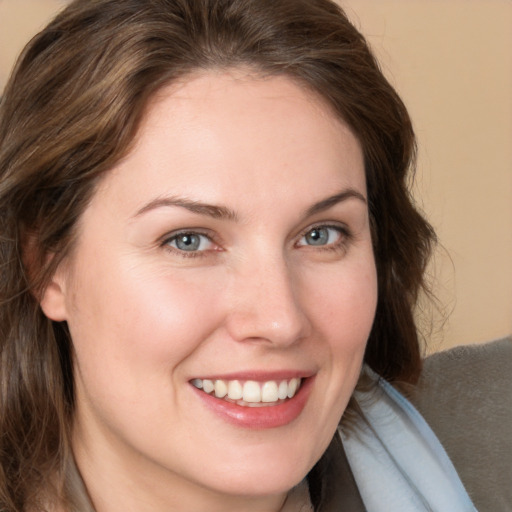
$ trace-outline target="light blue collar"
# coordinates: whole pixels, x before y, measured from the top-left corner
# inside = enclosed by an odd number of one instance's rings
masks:
[[[365,369],[369,376],[377,382],[371,391],[357,391],[353,394],[361,412],[356,422],[347,429],[341,428],[340,433],[345,450],[360,493],[368,512],[400,511],[415,512],[477,512],[454,467],[438,439],[423,418],[407,399],[388,383],[374,374],[371,370]]]

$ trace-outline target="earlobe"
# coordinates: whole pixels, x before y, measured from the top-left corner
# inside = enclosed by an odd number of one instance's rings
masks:
[[[40,299],[40,305],[45,315],[50,319],[54,321],[63,321],[67,320],[66,297],[64,286],[58,279],[54,278],[53,277],[43,292]]]
[[[55,256],[54,252],[42,255],[39,247],[38,234],[36,229],[26,231],[23,237],[23,247],[22,258],[27,274],[27,279],[32,285],[31,293],[37,301],[46,317],[54,321],[64,321],[67,319],[66,310],[66,305],[65,280],[63,274],[62,262],[57,266],[51,279],[45,287],[40,285],[43,274],[43,270],[49,268]]]

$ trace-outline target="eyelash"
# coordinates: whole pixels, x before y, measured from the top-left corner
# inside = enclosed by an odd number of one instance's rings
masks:
[[[339,236],[339,240],[325,245],[299,245],[298,241],[293,246],[311,248],[318,251],[345,251],[349,242],[353,237],[349,229],[345,226],[333,224],[318,224],[310,226],[299,235],[299,241],[313,231],[323,229],[332,229],[338,232]],[[186,251],[170,245],[173,242],[184,236],[196,236],[205,237],[211,244],[218,245],[210,234],[197,230],[184,230],[177,232],[165,237],[161,244],[166,250],[185,258],[191,258],[204,257],[213,252],[218,252],[215,250],[200,250]]]
[[[300,240],[309,234],[316,230],[325,229],[331,229],[336,231],[340,238],[334,242],[324,245],[302,245],[298,247],[304,247],[311,248],[318,251],[345,251],[349,242],[353,237],[351,232],[346,225],[330,224],[324,224],[320,223],[309,227],[300,234],[299,239]]]
[[[184,230],[174,233],[169,236],[166,236],[161,245],[168,251],[174,254],[176,254],[184,258],[190,258],[205,257],[212,250],[192,251],[186,251],[170,245],[172,242],[176,241],[181,237],[188,236],[198,236],[206,238],[212,244],[217,245],[213,237],[209,234],[196,229],[194,230]]]

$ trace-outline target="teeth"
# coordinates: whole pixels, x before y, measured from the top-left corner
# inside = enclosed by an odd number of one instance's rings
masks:
[[[193,385],[199,389],[202,389],[203,387],[203,381],[200,379],[194,379],[192,382]]]
[[[242,399],[246,402],[256,403],[261,401],[261,390],[260,386],[257,382],[253,381],[248,381],[244,383],[243,390],[243,395]]]
[[[238,380],[233,380],[227,381],[219,379],[213,381],[209,379],[193,379],[191,382],[196,388],[201,389],[208,394],[213,394],[218,398],[226,398],[235,401],[241,405],[255,406],[262,403],[272,404],[277,402],[294,396],[299,388],[302,380],[298,378],[293,378],[289,380],[260,382],[248,380],[243,383]]]
[[[299,382],[298,379],[292,379],[289,384],[288,386],[288,390],[287,394],[288,398],[292,398],[295,394],[297,390]]]
[[[243,388],[241,384],[238,380],[232,380],[234,381],[229,381],[228,386],[228,396],[229,398],[234,400],[238,400],[242,399],[243,395]]]
[[[281,381],[278,388],[278,398],[281,399],[286,399],[288,395],[288,383],[285,381]]]
[[[273,381],[269,381],[264,383],[261,390],[261,402],[276,402],[278,399],[278,388],[277,383]]]
[[[206,379],[204,379],[202,388],[206,393],[211,393],[213,390],[214,392],[214,385],[213,381]]]
[[[221,380],[216,380],[214,385],[215,395],[216,397],[221,398],[225,397],[227,395],[228,391],[227,386],[225,382]]]

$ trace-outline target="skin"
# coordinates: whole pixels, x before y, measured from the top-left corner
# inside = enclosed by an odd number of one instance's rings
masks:
[[[203,73],[161,91],[150,105],[132,152],[104,177],[78,225],[78,241],[72,254],[60,267],[42,298],[42,308],[51,319],[68,322],[73,341],[76,400],[73,447],[77,462],[97,511],[279,511],[290,488],[300,482],[326,449],[356,383],[375,311],[377,287],[369,224],[363,158],[360,146],[350,129],[315,96],[284,77],[262,78],[235,71]],[[236,426],[208,409],[189,382],[192,378],[260,370],[271,371],[294,370],[314,376],[308,401],[298,417],[282,427],[262,429]],[[219,217],[160,200],[178,198],[220,206],[230,213]],[[200,233],[199,251],[180,251],[173,236],[180,230]],[[328,239],[324,245],[310,245],[312,229],[319,226]],[[314,205],[347,190],[342,198],[309,212]]]

